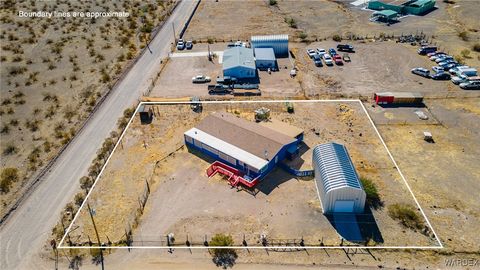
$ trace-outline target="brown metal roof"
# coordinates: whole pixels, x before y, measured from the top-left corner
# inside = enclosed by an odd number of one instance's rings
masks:
[[[228,113],[219,112],[215,112],[203,119],[196,127],[196,128],[242,149],[263,159],[270,159],[276,155],[284,145],[289,144],[295,141],[295,139],[274,130],[246,120]]]
[[[297,127],[291,125],[287,123],[280,121],[276,119],[272,119],[268,121],[264,121],[260,122],[260,126],[261,125],[274,130],[278,132],[282,133],[292,138],[295,138],[304,132],[303,130]]]

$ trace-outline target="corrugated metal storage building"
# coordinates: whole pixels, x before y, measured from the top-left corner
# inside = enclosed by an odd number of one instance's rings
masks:
[[[415,104],[422,103],[423,101],[423,96],[421,93],[405,92],[376,92],[378,93],[374,93],[374,99],[377,104]]]
[[[253,53],[253,49],[242,47],[234,47],[225,50],[223,56],[223,76],[229,76],[234,77],[238,79],[250,78],[254,78],[257,76],[255,62]]]
[[[259,177],[263,177],[267,174],[280,162],[291,155],[295,155],[298,151],[300,140],[293,138],[281,133],[253,122],[248,121],[231,114],[218,112],[211,114],[202,120],[198,125],[184,133],[185,144],[189,147],[199,150],[203,153],[213,158],[237,169],[244,173],[248,178],[253,179]]]
[[[391,0],[376,0],[368,2],[368,8],[374,10],[392,10],[400,14],[404,14],[421,15],[427,13],[435,8],[436,0],[407,0],[403,1]]]
[[[315,172],[315,179],[324,213],[360,213],[364,211],[366,195],[362,185],[359,180],[358,176],[345,146],[335,143],[327,143],[316,146],[313,150],[312,161]]]
[[[277,68],[277,63],[276,58],[274,52],[272,48],[256,48],[254,49],[255,57],[255,61],[257,69],[262,70],[266,70],[270,68],[272,70],[276,70]]]
[[[288,57],[289,55],[288,40],[288,35],[284,34],[282,35],[272,35],[256,36],[252,36],[251,39],[251,44],[252,48],[272,48],[274,51],[276,57]]]
[[[404,8],[404,13],[408,14],[417,15],[422,15],[434,9],[435,7],[435,0],[413,0],[408,3]]]

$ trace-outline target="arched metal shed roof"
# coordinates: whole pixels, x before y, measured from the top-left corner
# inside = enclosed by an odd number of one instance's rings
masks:
[[[318,178],[322,180],[324,187],[325,193],[338,188],[348,187],[358,189],[363,189],[347,150],[345,146],[337,143],[327,143],[316,146],[313,151],[313,160],[318,165],[319,173]]]
[[[251,44],[253,48],[271,48],[274,50],[275,56],[280,57],[284,57],[288,56],[289,51],[288,46],[288,35],[284,34],[280,34],[282,35],[272,35],[256,36],[252,36],[251,39]]]

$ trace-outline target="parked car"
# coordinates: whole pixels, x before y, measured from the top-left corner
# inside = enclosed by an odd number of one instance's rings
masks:
[[[229,76],[224,76],[223,78],[217,77],[216,81],[218,85],[219,84],[223,84],[227,85],[236,83],[237,82],[237,78]]]
[[[446,53],[438,51],[434,52],[432,52],[427,54],[428,57],[430,57],[439,55],[446,54]]]
[[[338,44],[337,46],[337,50],[340,51],[350,52],[354,52],[354,47],[352,45],[346,44]]]
[[[449,73],[454,74],[455,74],[461,70],[467,69],[471,67],[465,65],[463,66],[459,66],[449,69]]]
[[[456,76],[464,75],[472,77],[473,76],[477,76],[478,74],[478,73],[476,68],[459,68],[452,74],[458,75]]]
[[[430,71],[428,69],[422,68],[415,68],[411,70],[412,73],[423,77],[430,78]]]
[[[322,58],[323,56],[323,55],[327,53],[325,49],[321,48],[317,48],[317,52]]]
[[[191,41],[187,41],[185,45],[185,46],[187,50],[191,50],[193,47],[193,42]]]
[[[418,54],[423,55],[427,55],[425,54],[433,52],[437,51],[437,47],[433,46],[423,46],[417,50]]]
[[[329,53],[332,57],[338,53],[334,50],[336,49],[330,48],[329,51]]]
[[[461,83],[460,82],[460,86],[462,89],[469,90],[480,90],[480,81],[467,81],[469,82]]]
[[[440,66],[444,68],[446,70],[447,70],[451,67],[453,67],[458,64],[457,62],[453,61],[444,61],[446,62],[442,62],[438,63],[438,66]]]
[[[311,49],[307,49],[307,53],[310,58],[311,58],[315,57],[313,56],[317,54],[315,50]]]
[[[333,62],[332,57],[328,54],[324,54],[323,57],[324,60],[326,65],[329,66],[333,66]]]
[[[177,46],[176,46],[178,50],[182,50],[185,49],[185,41],[184,43],[183,39],[179,39],[177,43]]]
[[[320,67],[324,66],[323,65],[321,58],[319,54],[315,54],[313,58],[313,59],[315,66]]]
[[[443,53],[440,53],[436,54],[432,56],[429,57],[430,60],[434,61],[439,58],[448,56],[447,54]]]
[[[208,85],[208,93],[211,94],[230,94],[232,91],[232,89],[228,86],[220,84],[216,84],[214,85]]]
[[[432,70],[436,73],[444,72],[444,68],[440,66],[435,66],[431,68],[433,69]]]
[[[463,75],[457,76],[452,76],[451,79],[452,82],[457,85],[461,83],[465,83],[471,81],[480,81],[480,77],[479,76],[475,76],[471,77],[461,74]]]
[[[342,57],[339,55],[337,54],[333,56],[333,59],[336,65],[343,65]]]
[[[343,54],[343,60],[346,62],[351,62],[351,59],[348,53],[344,53],[346,54]]]
[[[202,75],[198,75],[192,78],[192,83],[206,83],[211,81],[211,78],[207,76]]]
[[[444,70],[448,70],[457,66],[460,65],[460,64],[456,62],[453,62],[444,66]]]
[[[447,55],[446,56],[437,58],[435,61],[437,63],[438,63],[449,60],[453,60],[455,59],[451,56]]]
[[[442,72],[438,73],[430,75],[431,78],[435,80],[450,80],[451,77],[450,74],[449,74],[445,72]]]

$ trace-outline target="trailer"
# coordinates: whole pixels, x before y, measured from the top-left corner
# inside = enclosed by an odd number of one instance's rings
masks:
[[[409,92],[376,92],[378,93],[374,93],[373,99],[374,99],[376,103],[380,105],[387,104],[419,104],[423,102],[423,95],[419,93]]]
[[[261,95],[261,91],[258,89],[234,89],[233,91],[233,95],[236,96],[259,96]]]

